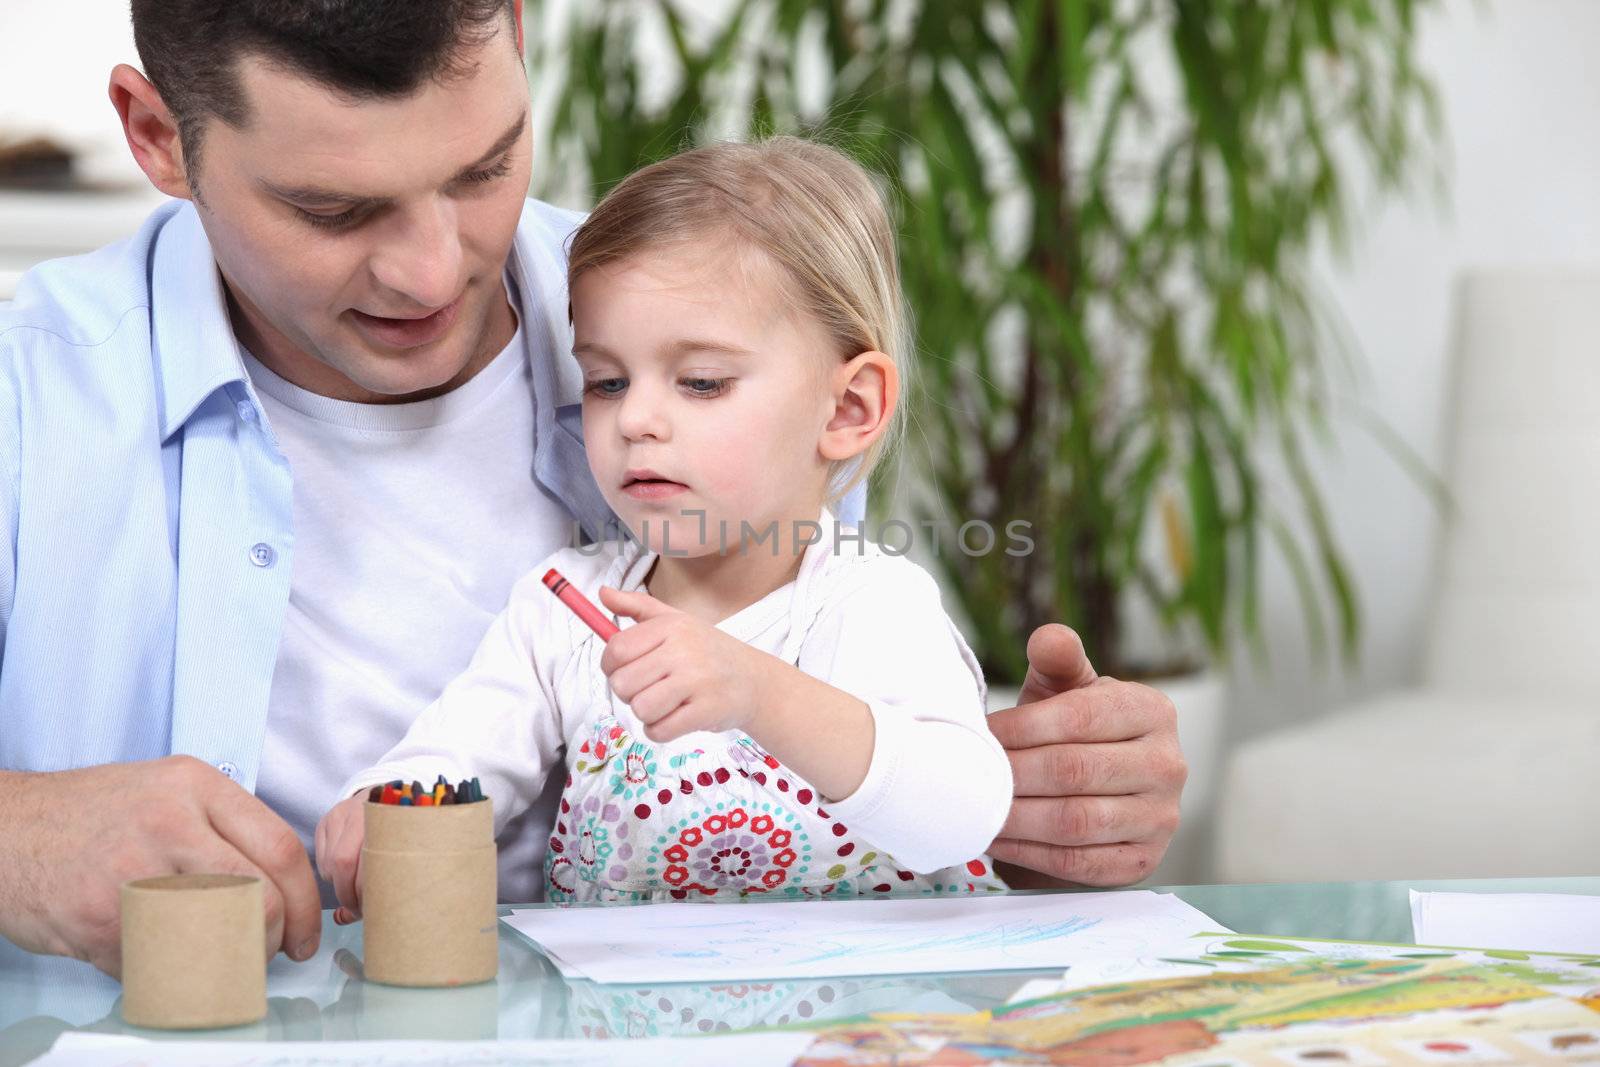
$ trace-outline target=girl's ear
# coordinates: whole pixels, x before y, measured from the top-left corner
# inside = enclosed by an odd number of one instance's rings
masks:
[[[857,355],[834,370],[830,379],[833,410],[819,444],[819,453],[830,462],[847,460],[862,454],[888,430],[899,399],[900,381],[897,366],[885,353],[868,350]]]

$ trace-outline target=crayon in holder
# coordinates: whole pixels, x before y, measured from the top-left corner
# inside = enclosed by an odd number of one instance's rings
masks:
[[[363,921],[363,964],[367,980],[398,986],[457,986],[495,979],[498,966],[497,866],[491,801],[487,801],[445,806],[406,806],[367,802],[364,806],[365,831],[359,873]]]
[[[261,1020],[267,1015],[265,914],[262,882],[255,877],[219,874],[186,874],[135,880],[121,885],[122,1016],[129,1025],[161,1029],[202,1029],[232,1027]]]

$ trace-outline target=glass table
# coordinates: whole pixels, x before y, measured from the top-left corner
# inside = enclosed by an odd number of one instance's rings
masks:
[[[682,1035],[851,1016],[871,1011],[970,1012],[1004,1003],[1024,982],[1060,971],[1018,971],[702,985],[620,986],[565,979],[534,945],[502,923],[500,937],[500,974],[496,981],[473,987],[437,990],[406,989],[367,983],[361,979],[361,926],[337,927],[327,915],[319,954],[303,964],[276,957],[268,972],[269,1014],[260,1023],[228,1030],[179,1033],[144,1031],[121,1022],[118,984],[77,961],[32,956],[0,941],[0,1067],[32,1061],[68,1029],[182,1040],[305,1040],[609,1038]],[[1408,889],[1489,892],[1600,893],[1600,877],[1162,887],[1240,933],[1400,942],[1411,941]]]

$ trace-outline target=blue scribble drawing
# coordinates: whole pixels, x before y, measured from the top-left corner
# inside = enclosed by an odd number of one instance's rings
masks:
[[[747,961],[778,956],[789,966],[806,965],[855,956],[905,957],[928,952],[957,953],[968,952],[1007,953],[1011,948],[1069,937],[1098,926],[1101,919],[1073,916],[1051,922],[1013,921],[974,931],[922,934],[914,924],[891,924],[851,930],[845,938],[818,937],[814,930],[795,931],[782,922],[735,920],[691,924],[703,939],[693,950],[676,946],[656,946],[653,953],[660,958]],[[650,945],[612,945],[616,951],[651,951]]]
[[[824,951],[796,958],[796,962],[812,963],[864,952],[910,954],[928,951],[975,951],[993,949],[1002,952],[1015,946],[1066,937],[1098,925],[1101,920],[1074,917],[1055,923],[1007,923],[988,930],[975,931],[967,934],[934,936],[911,942],[905,941],[903,931],[897,931],[891,936],[875,940],[871,933],[864,932],[850,943],[839,943]]]
[[[600,983],[673,982],[1060,968],[1107,957],[1163,956],[1214,922],[1181,903],[1145,890],[1061,898],[1024,896],[939,900],[838,901],[815,904],[769,903],[653,906],[615,910],[601,926],[571,912],[521,911],[511,922],[564,958],[577,971]]]

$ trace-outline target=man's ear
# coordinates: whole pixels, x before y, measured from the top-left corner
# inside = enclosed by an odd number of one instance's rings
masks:
[[[859,354],[834,370],[831,376],[832,413],[819,444],[819,452],[828,461],[837,462],[861,455],[888,430],[899,400],[900,381],[897,366],[885,353],[868,351]]]
[[[154,86],[136,69],[126,64],[119,64],[112,70],[108,90],[110,99],[119,116],[129,148],[137,163],[157,189],[169,196],[188,199],[193,195],[188,181],[177,123]]]
[[[524,34],[524,0],[513,0],[515,25],[517,40],[517,48],[519,55],[526,56]]]

